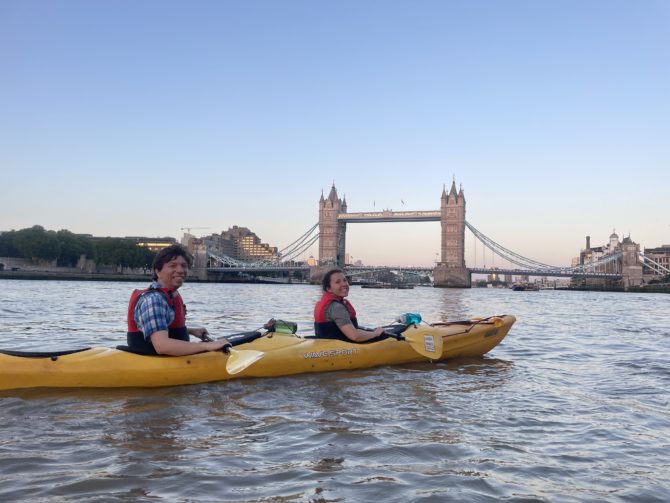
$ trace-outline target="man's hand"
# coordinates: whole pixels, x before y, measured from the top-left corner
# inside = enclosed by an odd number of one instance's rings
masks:
[[[209,342],[203,343],[203,346],[209,351],[221,351],[228,352],[223,349],[227,346],[232,348],[232,345],[224,338],[219,339]]]
[[[190,328],[189,326],[188,331],[189,334],[199,338],[204,341],[204,337],[208,335],[208,332],[206,328],[202,327],[198,327]]]

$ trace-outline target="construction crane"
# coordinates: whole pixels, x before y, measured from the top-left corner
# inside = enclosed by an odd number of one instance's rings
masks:
[[[191,233],[191,230],[194,229],[209,229],[212,227],[182,227],[181,229],[182,231],[185,230],[189,233]]]

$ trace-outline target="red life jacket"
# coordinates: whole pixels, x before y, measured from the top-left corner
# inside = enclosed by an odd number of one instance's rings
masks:
[[[175,315],[173,320],[168,327],[168,335],[170,338],[189,341],[189,337],[186,325],[186,307],[180,294],[175,294],[174,290],[166,288],[150,288],[142,290],[134,290],[129,301],[127,319],[128,326],[127,339],[127,344],[131,349],[152,354],[157,354],[151,342],[138,328],[134,319],[134,311],[138,301],[144,295],[150,292],[158,292],[162,294],[171,309],[174,311]]]
[[[337,296],[329,292],[324,292],[321,298],[316,304],[314,310],[314,317],[315,321],[314,326],[316,336],[320,338],[338,339],[350,341],[341,331],[335,322],[327,320],[325,314],[328,307],[332,302],[338,302],[344,305],[347,309],[351,320],[354,327],[358,328],[358,324],[355,310],[351,303],[345,299]]]

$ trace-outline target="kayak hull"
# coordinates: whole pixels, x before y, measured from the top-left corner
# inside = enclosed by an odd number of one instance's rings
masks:
[[[219,381],[243,377],[272,377],[296,374],[363,368],[462,357],[482,356],[502,341],[515,321],[514,316],[504,315],[489,318],[411,327],[406,331],[407,338],[438,337],[442,338],[442,351],[433,358],[422,356],[407,342],[390,338],[377,342],[365,344],[276,333],[269,333],[251,342],[234,347],[237,353],[242,354],[245,349],[263,352],[262,358],[234,375],[225,369],[229,355],[219,352],[209,352],[177,357],[141,355],[113,348],[97,347],[71,352],[43,353],[38,356],[14,352],[0,353],[0,390],[47,387],[56,388],[101,388],[169,386]]]

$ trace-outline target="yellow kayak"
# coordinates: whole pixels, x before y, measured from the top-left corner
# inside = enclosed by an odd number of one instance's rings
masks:
[[[350,342],[275,332],[267,332],[251,341],[236,346],[227,354],[220,352],[209,352],[186,356],[152,356],[137,354],[121,349],[97,347],[71,351],[36,353],[0,350],[0,390],[43,387],[72,388],[158,387],[219,381],[243,377],[272,377],[296,374],[351,369],[484,355],[500,343],[516,320],[514,316],[504,315],[489,318],[430,324],[410,325],[396,338],[392,336],[377,342],[359,344]]]

